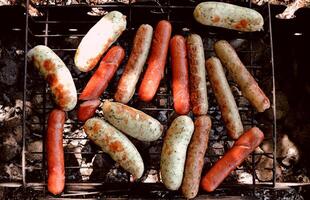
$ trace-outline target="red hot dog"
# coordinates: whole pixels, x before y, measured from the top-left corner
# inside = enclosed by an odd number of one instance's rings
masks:
[[[47,182],[48,191],[55,195],[59,194],[63,191],[65,183],[65,168],[64,161],[63,138],[63,132],[65,120],[66,115],[64,111],[57,109],[51,110],[48,120],[47,134],[46,141],[47,158],[48,172],[48,184]]]
[[[187,115],[190,110],[189,88],[188,81],[189,77],[188,72],[188,66],[186,46],[186,42],[185,38],[179,35],[176,35],[171,39],[170,44],[171,59],[172,75],[172,86],[173,96],[174,108],[177,114],[183,115]]]
[[[259,144],[264,140],[264,135],[262,131],[257,127],[253,127],[242,135],[238,139],[230,150],[219,160],[215,163],[203,178],[201,184],[203,189],[209,192],[214,191],[229,174],[238,166],[245,160],[250,153],[254,151],[255,148],[259,146]]]
[[[86,101],[81,104],[80,104],[78,112],[78,119],[83,122],[84,122],[90,118],[93,117],[97,108],[100,104],[100,100],[96,99],[94,100],[90,100]]]
[[[120,46],[113,46],[107,53],[100,63],[99,67],[88,82],[86,86],[79,97],[80,100],[89,100],[98,99],[107,87],[110,81],[124,58],[125,54],[124,49]]]
[[[155,95],[161,80],[163,78],[165,65],[169,44],[172,28],[170,22],[165,20],[161,20],[156,27],[153,40],[152,39],[152,44],[150,56],[147,62],[148,66],[140,86],[138,94],[141,100],[147,102],[152,100]]]

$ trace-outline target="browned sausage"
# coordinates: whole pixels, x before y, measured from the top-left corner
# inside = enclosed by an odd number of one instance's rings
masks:
[[[121,78],[118,84],[116,93],[115,94],[115,100],[122,103],[127,104],[132,97],[135,91],[136,85],[138,81],[144,65],[145,65],[151,44],[153,32],[153,28],[147,24],[142,24],[137,31],[136,35],[133,42],[133,47],[129,58]]]
[[[140,86],[138,94],[140,99],[147,102],[152,100],[155,95],[160,83],[161,79],[163,78],[169,44],[172,28],[170,22],[165,20],[161,20],[156,27],[154,35],[152,42],[151,52],[149,58],[147,62],[148,66]]]
[[[230,137],[234,139],[238,139],[243,132],[243,127],[237,106],[229,85],[226,78],[223,67],[219,59],[215,57],[210,57],[206,62],[206,67],[209,79],[218,104],[220,109],[223,120],[227,129],[227,132]]]
[[[100,100],[96,99],[94,100],[90,100],[86,101],[81,104],[80,105],[78,111],[78,119],[83,122],[84,122],[90,118],[93,117],[97,108],[100,104]]]
[[[49,115],[48,122],[46,141],[47,158],[48,172],[48,184],[47,182],[48,191],[55,195],[59,194],[63,191],[65,183],[65,168],[64,161],[63,138],[63,132],[65,120],[66,115],[64,111],[56,109],[53,109]]]
[[[173,98],[174,108],[177,114],[184,115],[188,114],[190,110],[189,88],[188,83],[188,66],[186,46],[186,41],[183,36],[177,35],[171,39],[170,44],[171,61],[172,75],[172,86]]]
[[[239,58],[237,54],[231,45],[225,40],[222,40],[215,43],[214,47],[217,55],[228,70],[230,74],[239,86],[241,90],[244,97],[248,99],[251,104],[255,107],[257,111],[262,112],[270,107],[270,102],[253,77],[243,64]]]
[[[89,100],[98,99],[107,87],[109,83],[116,71],[123,59],[125,55],[124,49],[120,46],[113,46],[107,53],[100,63],[99,67],[88,82],[86,86],[83,91],[79,97],[80,100]]]
[[[264,135],[262,131],[257,127],[253,127],[242,135],[240,137],[235,143],[231,149],[219,160],[215,163],[203,178],[201,184],[203,189],[209,192],[213,192],[232,171],[243,162],[246,157],[263,141]]]
[[[198,116],[201,115],[206,115],[208,110],[207,88],[206,83],[205,60],[203,45],[202,40],[200,36],[196,34],[191,34],[187,39],[187,50],[189,62],[190,80],[190,96],[192,107],[193,114]]]
[[[183,195],[187,198],[194,198],[197,194],[199,189],[201,174],[204,162],[204,156],[206,152],[208,145],[209,135],[211,128],[211,121],[210,117],[206,116],[200,116],[195,119],[194,126],[195,130],[188,148],[184,176],[182,186],[182,191]]]

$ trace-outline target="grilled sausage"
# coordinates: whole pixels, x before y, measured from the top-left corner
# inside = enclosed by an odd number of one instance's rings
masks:
[[[210,57],[206,62],[206,67],[209,79],[214,93],[220,109],[223,120],[227,129],[228,135],[233,139],[238,139],[243,132],[243,127],[237,106],[224,72],[223,67],[219,59],[215,57]]]
[[[187,198],[194,198],[197,194],[199,189],[201,174],[204,162],[204,156],[206,152],[208,145],[209,135],[211,128],[211,121],[210,117],[206,116],[200,116],[195,119],[194,125],[195,129],[190,143],[188,148],[185,167],[184,176],[182,184],[182,191],[183,195]]]
[[[94,100],[90,100],[86,101],[81,104],[80,104],[78,112],[78,119],[83,122],[84,122],[88,119],[94,116],[95,112],[97,108],[100,104],[100,100],[96,99]]]
[[[108,84],[114,75],[125,55],[124,49],[120,46],[113,46],[107,53],[100,63],[99,67],[88,82],[86,86],[82,92],[79,97],[80,100],[89,100],[98,99],[105,90],[107,88]]]
[[[70,72],[64,63],[51,49],[46,46],[39,45],[31,49],[27,54],[27,58],[47,81],[49,85],[55,101],[59,108],[65,111],[69,111],[73,109],[76,105],[77,101],[77,95],[76,88],[74,83]]]
[[[176,35],[171,39],[170,44],[171,59],[172,75],[172,86],[173,98],[174,108],[177,114],[187,114],[190,110],[189,88],[188,83],[188,65],[187,58],[186,43],[185,38],[179,35]]]
[[[252,9],[231,4],[227,3],[219,2],[203,2],[198,4],[195,9],[193,14],[195,19],[201,24],[206,25],[226,28],[240,31],[249,32],[259,31],[263,29],[264,20],[261,14],[256,11]]]
[[[262,112],[269,108],[270,108],[270,102],[253,77],[243,64],[239,58],[237,54],[231,45],[225,40],[222,40],[215,43],[214,47],[217,55],[235,81],[239,86],[242,92],[242,95],[249,100],[250,103],[255,107],[257,111]]]
[[[186,151],[194,130],[194,125],[192,121],[188,116],[183,115],[178,117],[173,121],[171,125],[167,131],[164,141],[161,155],[160,168],[161,175],[163,183],[168,189],[173,190],[177,190],[181,185],[183,177],[184,166],[186,157]]]
[[[155,95],[160,83],[161,79],[163,78],[169,44],[172,29],[171,25],[168,21],[162,20],[157,24],[152,42],[151,52],[149,58],[147,62],[148,66],[140,86],[138,94],[140,99],[147,102],[152,100]]]
[[[124,169],[132,174],[134,178],[139,178],[142,176],[144,169],[144,164],[141,156],[137,149],[127,137],[115,128],[103,120],[98,118],[92,118],[88,119],[84,125],[84,130],[90,139],[97,145],[101,147],[104,152],[109,154],[113,160],[120,164]]]
[[[158,139],[162,134],[163,130],[163,126],[161,125],[159,121],[144,113],[143,112],[123,104],[115,102],[105,101],[102,106],[103,114],[106,120],[114,126],[119,130],[139,140],[144,141],[154,141]]]
[[[80,43],[76,52],[74,60],[76,66],[79,70],[83,72],[87,72],[93,69],[107,49],[113,44],[126,28],[126,17],[121,13],[117,11],[112,11],[107,14],[98,21],[87,33],[83,38]]]
[[[190,96],[192,107],[193,114],[198,116],[201,115],[206,115],[208,110],[207,88],[206,83],[205,60],[203,45],[202,40],[200,36],[196,34],[191,34],[187,39],[187,50],[189,62],[190,80]]]
[[[201,184],[203,189],[209,192],[213,192],[230,173],[232,171],[243,162],[246,157],[263,141],[264,135],[258,127],[254,127],[249,130],[240,136],[231,149],[219,160],[215,163],[203,178]]]
[[[142,24],[137,31],[136,35],[133,42],[133,47],[130,56],[118,85],[117,90],[115,94],[115,100],[122,103],[127,104],[130,100],[135,92],[135,88],[147,58],[151,44],[153,32],[153,28],[147,24]]]
[[[48,170],[48,184],[47,182],[48,191],[55,195],[59,194],[63,191],[65,183],[65,168],[64,161],[63,138],[63,132],[65,120],[66,115],[64,111],[56,109],[53,109],[49,115],[48,119],[48,123],[46,139],[47,160]]]

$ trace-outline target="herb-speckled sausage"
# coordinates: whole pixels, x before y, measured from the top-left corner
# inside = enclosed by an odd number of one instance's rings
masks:
[[[173,190],[178,190],[181,185],[183,177],[184,168],[187,148],[192,136],[194,129],[194,124],[192,120],[187,116],[183,115],[176,118],[172,123],[167,132],[165,137],[161,155],[160,169],[162,180],[164,184],[168,189]]]
[[[163,130],[163,126],[161,125],[159,121],[144,113],[143,112],[123,104],[115,102],[105,101],[102,106],[103,114],[106,120],[118,129],[127,134],[139,140],[144,141],[154,141],[158,139],[162,134]]]
[[[193,14],[195,19],[200,23],[206,25],[226,28],[241,31],[250,32],[259,31],[263,29],[264,20],[261,14],[256,11],[252,9],[231,4],[227,3],[219,2],[203,2],[198,4],[195,9]]]
[[[129,172],[136,178],[140,178],[142,175],[144,170],[144,166],[142,158],[137,149],[127,137],[115,128],[103,120],[98,118],[92,118],[87,120],[83,127],[85,132],[92,141],[96,144],[101,147],[103,151],[109,154],[113,160],[120,164],[123,168]]]

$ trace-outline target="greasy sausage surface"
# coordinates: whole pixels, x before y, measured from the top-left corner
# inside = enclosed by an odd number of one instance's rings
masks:
[[[246,157],[263,141],[264,135],[258,127],[254,127],[249,130],[240,136],[233,146],[221,159],[216,162],[206,174],[203,178],[201,184],[203,189],[209,192],[213,192],[232,171],[243,162]]]
[[[137,149],[127,137],[111,125],[103,120],[98,118],[92,118],[87,120],[83,126],[84,130],[90,139],[97,145],[101,147],[103,151],[109,154],[113,160],[120,164],[123,168],[132,174],[134,178],[139,178],[142,176],[144,169],[144,164],[141,156]]]
[[[142,141],[154,141],[158,139],[162,134],[163,130],[163,126],[161,125],[159,121],[144,113],[136,109],[120,103],[115,102],[105,101],[102,106],[103,114],[105,119],[119,130],[128,135]]]
[[[66,115],[64,111],[55,109],[50,112],[48,119],[48,122],[46,140],[47,159],[48,171],[48,184],[47,182],[48,191],[55,195],[59,194],[63,191],[65,183],[65,166],[64,161],[63,138],[63,132],[65,120]]]
[[[227,129],[228,135],[233,139],[238,139],[243,132],[243,127],[237,106],[229,85],[226,78],[223,67],[219,59],[215,57],[210,57],[206,62],[206,67],[209,79],[218,104],[220,109],[223,120]]]
[[[118,84],[117,89],[115,95],[115,100],[122,103],[127,104],[130,100],[135,92],[135,88],[140,76],[147,58],[151,44],[153,32],[153,28],[147,24],[142,24],[137,31],[134,39],[133,44],[132,50],[128,61],[126,65],[123,73]]]
[[[269,108],[270,108],[270,102],[253,77],[243,64],[239,58],[237,54],[233,48],[228,42],[224,40],[219,40],[221,41],[216,42],[214,46],[215,51],[217,55],[221,61],[227,69],[234,80],[239,86],[242,92],[242,95],[255,107],[257,111],[262,112]]]
[[[33,63],[34,66],[47,81],[49,85],[54,98],[55,102],[59,107],[61,109],[65,111],[69,111],[73,109],[76,105],[77,101],[77,91],[70,72],[64,63],[49,47],[42,45],[38,45],[32,49],[27,53],[27,57],[29,61]]]
[[[191,34],[187,39],[187,50],[189,63],[190,79],[190,97],[192,108],[193,113],[198,116],[201,115],[206,115],[208,110],[207,88],[206,83],[205,61],[204,50],[202,40],[200,36],[196,34]]]
[[[231,4],[222,2],[203,2],[198,4],[195,9],[193,14],[195,19],[201,24],[213,26],[226,28],[241,31],[250,32],[259,31],[263,29],[264,20],[261,14],[256,11],[252,9]]]
[[[192,121],[188,116],[183,115],[178,117],[173,121],[171,125],[167,131],[164,141],[161,155],[160,168],[161,175],[163,183],[168,189],[173,190],[177,190],[181,185],[183,177],[184,166],[186,157],[186,151],[194,130],[194,125]]]
[[[107,53],[100,63],[99,67],[88,82],[86,86],[82,92],[79,97],[80,100],[89,100],[98,99],[104,91],[107,88],[108,84],[114,75],[125,55],[124,49],[120,46],[113,46]]]
[[[152,42],[151,50],[149,58],[147,62],[148,66],[145,73],[140,86],[138,93],[140,99],[147,102],[152,100],[155,95],[160,83],[161,79],[163,78],[169,44],[172,28],[170,22],[166,21],[167,20],[162,20],[157,24]]]
[[[211,128],[211,121],[210,117],[206,116],[200,116],[195,119],[194,125],[195,129],[190,143],[188,148],[185,167],[184,176],[182,184],[182,191],[183,195],[187,198],[194,198],[197,194],[199,189],[201,174],[204,162],[204,158],[208,145],[209,135]]]
[[[83,72],[87,72],[93,69],[107,49],[113,44],[126,28],[126,17],[121,13],[117,11],[111,11],[99,20],[87,33],[83,38],[80,43],[76,52],[74,60],[76,66],[79,70]]]
[[[173,98],[174,108],[177,114],[187,114],[190,110],[189,88],[188,73],[188,66],[186,46],[186,41],[183,36],[177,35],[171,39],[170,44],[171,61],[172,73],[172,86]]]
[[[94,116],[95,112],[97,108],[100,104],[100,100],[96,99],[94,100],[90,100],[86,101],[81,104],[80,105],[78,111],[78,119],[83,122],[84,122],[88,119]]]

